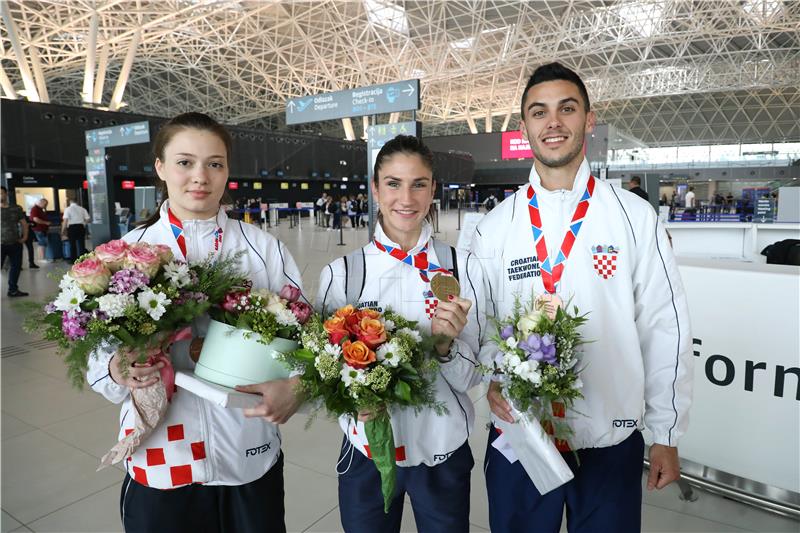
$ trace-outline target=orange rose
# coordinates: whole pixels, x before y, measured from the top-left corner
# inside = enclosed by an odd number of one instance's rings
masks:
[[[334,316],[324,322],[323,326],[325,330],[329,335],[330,342],[337,345],[348,333],[345,323],[345,318]]]
[[[378,319],[364,317],[359,321],[357,336],[358,340],[362,341],[373,350],[386,341],[386,334],[384,326]]]
[[[346,318],[351,315],[355,313],[356,311],[353,305],[347,305],[343,307],[338,309],[334,314],[335,317]]]
[[[376,354],[367,345],[360,341],[352,342],[348,340],[342,346],[342,351],[343,357],[347,363],[354,368],[361,369],[376,361]]]
[[[378,319],[381,317],[381,313],[375,310],[366,308],[359,311],[359,315],[361,319],[362,318],[366,317],[372,319]]]

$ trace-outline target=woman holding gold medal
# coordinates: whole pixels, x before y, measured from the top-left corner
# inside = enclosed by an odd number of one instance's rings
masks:
[[[391,420],[396,450],[397,474],[396,494],[388,512],[384,513],[379,472],[371,460],[363,423],[372,413],[361,413],[358,420],[343,416],[340,421],[345,437],[337,466],[339,477],[339,499],[342,525],[347,532],[400,531],[404,494],[409,494],[418,531],[468,532],[469,521],[470,472],[474,463],[467,440],[474,424],[474,409],[466,392],[481,381],[476,355],[486,328],[481,266],[473,256],[433,239],[430,212],[436,188],[432,152],[415,137],[401,135],[383,145],[376,159],[372,190],[380,210],[373,240],[362,248],[327,265],[321,273],[317,303],[318,310],[326,315],[347,304],[382,311],[389,308],[409,319],[418,321],[420,330],[447,337],[436,345],[435,352],[441,363],[435,384],[436,400],[446,407],[447,413],[439,415],[430,408],[417,413],[412,409],[392,409]]]

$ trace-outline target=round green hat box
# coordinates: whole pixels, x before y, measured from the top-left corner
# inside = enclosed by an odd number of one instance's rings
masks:
[[[196,377],[221,385],[232,388],[238,385],[255,384],[289,377],[289,368],[281,361],[274,357],[279,353],[286,353],[296,350],[300,345],[295,341],[276,337],[268,346],[256,341],[257,334],[216,321],[211,320],[194,373]]]

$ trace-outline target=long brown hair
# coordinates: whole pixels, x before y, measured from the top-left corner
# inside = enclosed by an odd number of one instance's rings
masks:
[[[232,152],[232,139],[226,128],[208,115],[197,112],[190,112],[175,116],[159,129],[153,142],[153,158],[163,161],[166,147],[176,134],[187,129],[193,129],[210,132],[218,137],[225,146],[228,165],[230,164]],[[138,225],[142,227],[150,227],[159,220],[161,207],[168,198],[168,189],[164,181],[156,177],[156,188],[162,199],[154,214]],[[221,200],[225,203],[231,203],[226,191]]]
[[[432,152],[421,140],[414,136],[406,135],[401,134],[385,143],[376,157],[373,175],[373,183],[377,189],[379,185],[379,171],[385,162],[397,153],[401,153],[407,155],[418,155],[424,166],[430,170],[432,174],[432,187],[435,186],[436,181],[433,177],[434,167],[434,157]],[[435,206],[432,201],[425,219],[432,223],[433,219]],[[382,222],[382,215],[379,210],[378,215],[379,222]]]

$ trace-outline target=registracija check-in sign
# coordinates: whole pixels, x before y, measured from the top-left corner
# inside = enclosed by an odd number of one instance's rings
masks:
[[[419,79],[414,79],[397,82],[288,99],[286,106],[286,121],[288,125],[370,115],[416,110],[420,108]]]

